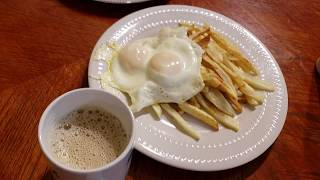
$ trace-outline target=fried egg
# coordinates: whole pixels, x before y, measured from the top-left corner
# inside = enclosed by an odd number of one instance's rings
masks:
[[[158,103],[180,103],[184,102],[202,90],[204,85],[200,72],[201,61],[203,52],[202,48],[187,37],[187,31],[182,27],[171,28],[166,27],[161,29],[158,35],[154,37],[150,37],[136,40],[122,48],[108,63],[107,71],[101,77],[103,83],[118,89],[123,92],[125,92],[131,97],[131,108],[133,112],[138,112],[143,108]]]

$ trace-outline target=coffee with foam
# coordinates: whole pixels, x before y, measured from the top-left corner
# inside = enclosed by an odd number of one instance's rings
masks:
[[[70,113],[57,124],[49,136],[50,148],[54,157],[62,163],[72,168],[85,170],[97,168],[111,162],[119,156],[125,148],[128,143],[128,138],[125,131],[117,117],[97,107],[84,107]]]

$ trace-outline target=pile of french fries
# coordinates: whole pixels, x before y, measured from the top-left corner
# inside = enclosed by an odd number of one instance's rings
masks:
[[[170,120],[180,131],[196,140],[200,140],[200,135],[188,122],[183,119],[182,114],[186,113],[206,124],[216,132],[219,128],[219,124],[227,128],[236,132],[239,130],[239,122],[232,118],[236,115],[242,112],[242,107],[241,103],[247,104],[253,107],[257,106],[263,103],[264,95],[264,91],[274,91],[273,85],[263,81],[259,78],[259,72],[250,62],[233,44],[216,32],[214,32],[210,26],[206,25],[199,27],[192,24],[179,24],[187,29],[188,37],[201,46],[205,51],[202,58],[201,74],[205,84],[205,86],[202,91],[184,103],[179,104],[171,103],[155,104],[151,107],[159,119],[163,110],[171,117]]]

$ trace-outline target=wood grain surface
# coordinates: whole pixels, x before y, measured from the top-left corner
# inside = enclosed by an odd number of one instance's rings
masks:
[[[190,0],[154,1],[140,4],[122,5],[115,5],[86,0],[0,0],[0,179],[52,179],[46,160],[40,150],[37,139],[37,131],[39,119],[43,111],[52,100],[63,93],[76,88],[87,86],[87,70],[90,54],[96,42],[102,33],[116,21],[127,14],[142,8],[163,4],[184,4],[197,6],[209,9],[225,15],[235,20],[252,32],[268,47],[279,64],[286,80],[289,96],[289,107],[286,122],[280,135],[274,144],[262,155],[256,159],[242,166],[229,170],[217,172],[199,172],[187,171],[167,166],[149,158],[135,150],[131,167],[127,179],[147,180],[152,179],[279,179],[320,179],[320,79],[315,69],[315,61],[320,55],[320,0],[204,0],[200,1]]]

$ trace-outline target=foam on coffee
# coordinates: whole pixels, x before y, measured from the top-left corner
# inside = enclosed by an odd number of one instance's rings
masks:
[[[97,107],[84,107],[70,113],[61,121],[56,126],[49,137],[49,141],[51,145],[52,154],[62,163],[70,167],[77,169],[85,169],[83,170],[98,168],[112,161],[120,155],[128,143],[128,139],[119,119],[113,115]]]

